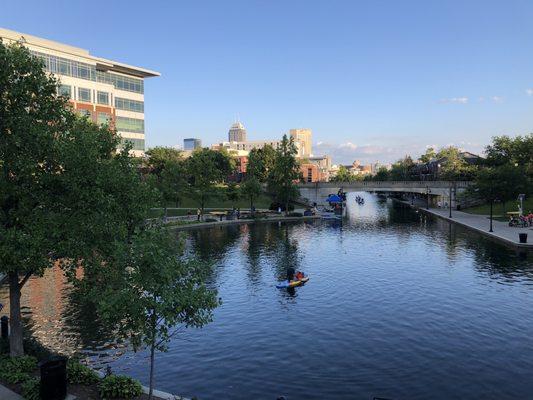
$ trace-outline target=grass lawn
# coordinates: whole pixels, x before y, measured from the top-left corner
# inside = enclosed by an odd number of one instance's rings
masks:
[[[493,208],[493,215],[498,215],[503,216],[507,221],[508,219],[505,213],[512,211],[518,211],[518,201],[509,201],[505,203],[505,210],[502,203],[494,203]],[[488,215],[490,214],[490,204],[484,204],[482,205],[476,206],[464,209],[462,211],[469,213],[475,214]],[[524,200],[523,205],[525,214],[530,212],[528,211],[533,211],[533,198],[529,197]]]
[[[205,205],[205,209],[211,209],[208,211],[213,211],[219,209],[230,209],[234,207],[243,209],[241,210],[249,209],[250,204],[248,199],[241,199],[235,202],[229,200],[224,198],[212,198],[207,201]],[[189,198],[184,198],[178,205],[172,203],[166,204],[170,209],[166,210],[169,217],[187,215],[189,210],[194,215],[196,215],[196,209],[200,206],[196,200]],[[273,200],[271,197],[265,194],[261,194],[254,202],[255,207],[258,209],[268,209]],[[152,209],[150,212],[150,217],[153,218],[161,217],[163,214],[163,209]]]

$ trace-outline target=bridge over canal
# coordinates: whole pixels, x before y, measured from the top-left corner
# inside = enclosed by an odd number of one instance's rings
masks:
[[[337,193],[341,188],[346,192],[358,192],[401,193],[413,194],[429,196],[431,203],[441,199],[453,205],[456,194],[465,190],[473,183],[468,181],[458,181],[454,182],[446,181],[357,181],[355,182],[328,182],[302,183],[298,185],[300,190],[301,197],[306,199],[312,203],[323,204],[329,193]]]

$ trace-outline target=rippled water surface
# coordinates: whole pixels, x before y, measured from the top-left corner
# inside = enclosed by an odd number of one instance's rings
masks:
[[[217,288],[224,304],[215,312],[214,322],[201,330],[190,330],[173,340],[168,352],[157,355],[156,386],[160,389],[202,399],[274,399],[282,394],[288,399],[371,399],[375,396],[393,399],[492,399],[533,398],[533,255],[520,253],[441,220],[426,217],[399,205],[365,194],[366,204],[358,207],[349,197],[350,209],[343,223],[332,221],[232,226],[187,233],[188,251],[215,262],[210,284]],[[148,367],[145,353],[132,354],[112,342],[94,323],[90,313],[80,312],[72,302],[59,271],[53,271],[44,278],[31,280],[24,294],[25,315],[34,335],[49,346],[64,350],[83,351],[98,366],[109,362],[115,371],[123,371],[147,383]],[[310,275],[310,282],[292,293],[274,288],[290,264]],[[0,298],[6,298],[5,287],[0,293]]]

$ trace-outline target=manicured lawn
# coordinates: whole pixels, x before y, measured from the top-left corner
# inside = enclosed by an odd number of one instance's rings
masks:
[[[506,212],[514,211],[518,211],[518,201],[517,200],[513,201],[509,201],[505,203],[505,211],[503,208],[503,204],[499,203],[494,203],[493,208],[493,214],[496,215],[506,216]],[[487,204],[477,206],[464,209],[462,211],[469,213],[475,214],[488,215],[490,214],[490,206],[491,205]],[[529,197],[524,200],[523,204],[525,213],[529,213],[529,211],[533,211],[533,198]]]

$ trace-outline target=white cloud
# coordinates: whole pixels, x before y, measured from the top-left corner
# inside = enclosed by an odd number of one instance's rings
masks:
[[[528,96],[533,96],[533,89],[531,88],[527,89],[526,88],[526,92]]]
[[[503,97],[497,96],[492,96],[491,99],[493,102],[499,103],[503,102]]]
[[[440,103],[448,103],[467,104],[469,100],[469,98],[467,97],[454,97],[452,98],[447,98],[441,99]]]

